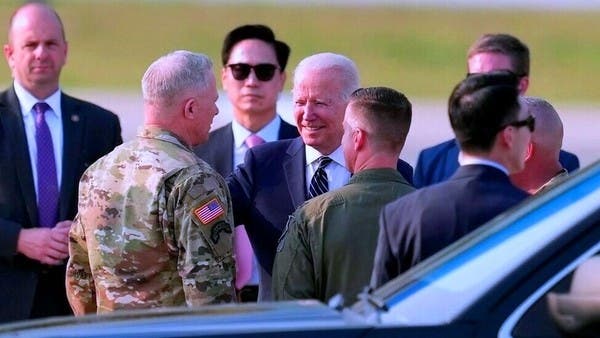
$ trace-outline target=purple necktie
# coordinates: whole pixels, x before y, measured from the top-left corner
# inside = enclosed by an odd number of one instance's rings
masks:
[[[265,143],[265,140],[263,139],[259,136],[255,134],[252,134],[246,138],[245,142],[249,149],[250,148]]]
[[[58,219],[58,214],[59,194],[55,159],[51,132],[45,120],[45,112],[50,109],[49,105],[43,102],[39,102],[34,105],[33,109],[36,113],[35,118],[36,131],[35,135],[37,150],[37,167],[38,189],[38,203],[39,227],[54,227]]]

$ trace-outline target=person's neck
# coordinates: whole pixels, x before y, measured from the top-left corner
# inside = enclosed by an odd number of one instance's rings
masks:
[[[233,115],[235,120],[246,129],[254,133],[259,131],[263,128],[274,119],[276,115],[275,111],[268,112],[264,113],[256,113],[240,112],[234,110]]]
[[[532,193],[536,191],[555,176],[563,169],[562,165],[558,161],[546,162],[545,163],[528,161],[525,165],[525,168],[521,171],[510,175],[510,178],[514,185],[527,192]]]
[[[54,84],[52,85],[44,86],[40,86],[32,88],[24,87],[26,86],[20,85],[26,90],[33,96],[37,99],[41,101],[43,101],[53,94],[59,89],[58,84]]]
[[[354,171],[358,172],[369,169],[378,169],[389,168],[396,169],[397,167],[398,155],[391,155],[380,153],[378,153],[371,156],[366,157],[358,155],[355,162]]]

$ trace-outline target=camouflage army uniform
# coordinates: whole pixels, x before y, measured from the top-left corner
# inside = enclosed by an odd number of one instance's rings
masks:
[[[67,296],[75,314],[108,312],[113,310],[187,305],[194,306],[212,303],[232,302],[235,296],[233,282],[235,270],[232,248],[232,210],[229,192],[223,178],[219,175],[172,134],[164,130],[148,127],[141,130],[136,140],[123,144],[91,166],[80,180],[78,212],[70,232],[70,257],[67,268]]]

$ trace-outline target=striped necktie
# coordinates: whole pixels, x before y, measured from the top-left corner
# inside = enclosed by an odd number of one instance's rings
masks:
[[[332,162],[332,159],[326,156],[319,157],[319,163],[318,167],[313,176],[309,188],[309,199],[329,191],[328,179],[327,174],[324,169]]]

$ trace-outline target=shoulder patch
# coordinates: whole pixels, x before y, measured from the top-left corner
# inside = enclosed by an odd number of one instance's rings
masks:
[[[220,221],[211,228],[210,238],[213,243],[213,244],[217,244],[219,241],[221,232],[224,232],[231,235],[232,231],[230,225],[223,221]]]
[[[205,202],[195,209],[193,211],[194,214],[202,224],[207,225],[224,214],[225,211],[220,201],[216,198],[213,198]]]

